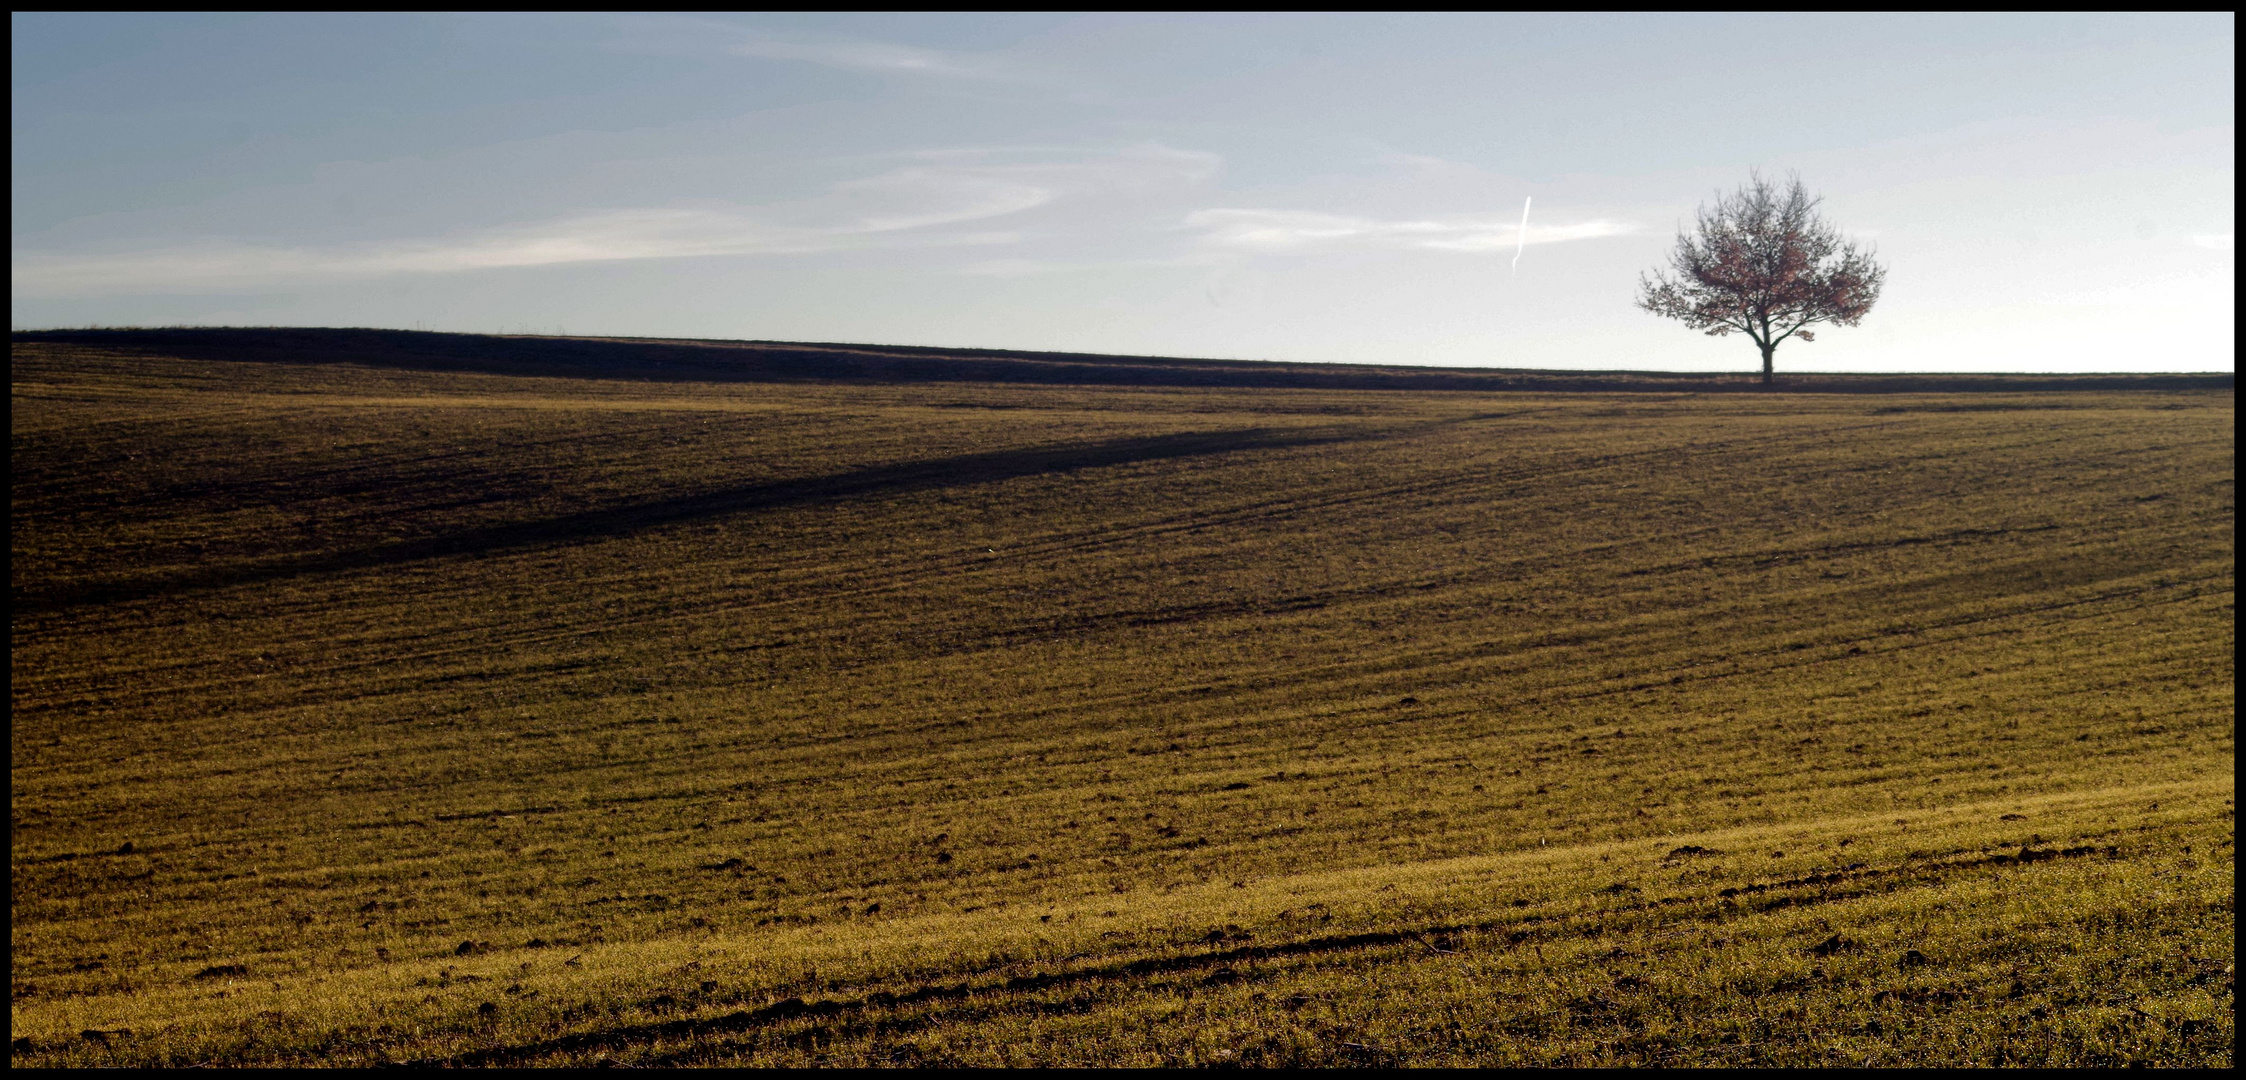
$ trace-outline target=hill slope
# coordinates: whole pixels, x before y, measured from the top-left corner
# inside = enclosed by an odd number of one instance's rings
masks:
[[[884,380],[619,379],[312,355],[146,339],[17,336],[12,366],[12,1061],[17,1064],[443,1060],[455,1063],[1862,1062],[2229,1063],[2233,896],[2234,407],[2228,390],[1725,395]]]

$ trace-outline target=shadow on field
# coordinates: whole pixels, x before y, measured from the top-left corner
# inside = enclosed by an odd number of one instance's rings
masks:
[[[478,555],[625,536],[648,529],[738,514],[861,497],[992,483],[1018,478],[1151,461],[1323,444],[1373,437],[1371,433],[1311,432],[1251,428],[1046,445],[874,466],[829,475],[694,493],[341,551],[283,557],[166,576],[112,581],[60,588],[18,590],[13,599],[18,611],[46,611],[461,555]]]

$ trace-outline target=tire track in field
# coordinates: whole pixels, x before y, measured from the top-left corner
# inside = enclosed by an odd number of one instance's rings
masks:
[[[716,599],[699,606],[636,619],[605,619],[603,633],[629,628],[638,630],[695,619],[714,612],[739,613],[860,599],[907,590],[932,580],[1008,568],[1020,560],[1132,541],[1152,540],[1182,532],[1360,503],[1407,494],[1426,494],[1492,479],[1487,473],[1463,473],[1457,476],[1372,488],[1315,500],[1271,500],[1109,529],[1064,534],[1010,547],[995,555],[964,547],[922,558],[908,569],[892,570],[879,583],[814,592],[802,588],[804,578],[816,581],[837,575],[831,562],[801,573],[794,579],[775,577],[776,589],[789,594],[776,599],[746,602]],[[1641,458],[1675,456],[1675,446],[1619,455],[1605,455],[1586,463],[1559,470],[1524,469],[1496,479],[1517,482],[1539,477],[1576,475]],[[497,640],[501,643],[537,644],[583,633],[577,630],[535,631]],[[473,626],[459,632],[479,634],[477,644],[417,654],[411,658],[428,658],[451,652],[488,651],[494,640]],[[1709,452],[1731,448],[1727,443],[1691,447]],[[591,580],[587,583],[629,580],[625,577]]]
[[[1213,516],[1189,516],[1106,533],[1088,533],[1007,549],[1007,557],[1047,554],[1106,543],[1137,534],[1158,535],[1172,531],[1228,523],[1232,520],[1341,505],[1424,490],[1430,492],[1474,481],[1478,474],[1465,474],[1451,478],[1394,485],[1291,507],[1288,500],[1276,500],[1232,509]],[[230,575],[249,581],[289,576],[299,573],[351,568],[350,564],[368,554],[345,552],[269,561],[269,565],[240,567],[204,575],[215,580],[203,581],[190,574],[185,579],[99,582],[88,583],[90,590],[106,599],[133,598],[138,594],[157,595],[184,589],[195,590],[234,583],[227,580]],[[830,476],[777,481],[759,486],[803,487],[809,502],[866,493],[846,475],[840,479]],[[397,558],[377,558],[378,562],[410,561],[420,558],[473,552],[474,543],[448,542],[441,538],[412,540],[388,547],[407,549]],[[968,455],[964,458],[895,462],[859,471],[917,471],[940,472],[959,467],[959,461],[987,457],[992,455]],[[1669,455],[1679,452],[1677,447],[1664,447],[1628,455],[1607,455],[1555,475],[1577,473],[1635,458]],[[953,571],[973,563],[972,553],[964,549],[953,553],[952,565],[924,565],[900,583]],[[534,536],[541,523],[537,522],[503,522],[469,531],[471,536],[520,530]],[[18,587],[19,609],[35,613],[53,604],[55,598],[42,598],[37,592]],[[620,507],[601,508],[568,517],[606,516],[627,518],[645,512],[642,504],[631,504]],[[1065,443],[996,453],[1089,451],[1097,454],[1100,444],[1085,445]],[[1313,436],[1303,441],[1314,442],[1391,437],[1393,429],[1376,429],[1366,434]],[[674,501],[723,502],[725,493],[692,493]],[[1212,433],[1189,432],[1147,437],[1148,441],[1186,439],[1205,436]],[[596,442],[620,441],[644,431],[602,434]],[[363,472],[358,467],[342,467],[325,474],[337,477]],[[1444,420],[1412,426],[1419,429],[1453,425],[1462,421]],[[832,565],[822,565],[812,576],[825,576],[832,573]],[[411,549],[428,547],[434,543],[437,550],[417,553]],[[1261,428],[1240,430],[1269,435],[1272,431]],[[764,509],[770,506],[744,505],[732,509]],[[548,440],[557,446],[574,440]],[[477,451],[460,451],[454,456],[471,454]],[[659,426],[645,428],[645,432],[658,431]],[[1096,464],[1117,464],[1121,461],[1103,461]],[[1275,446],[1288,440],[1274,440]],[[534,541],[527,546],[541,546]]]
[[[1522,578],[1540,565],[1566,564],[1648,544],[1647,537],[1569,552],[1510,559],[1504,567],[1488,567],[1431,578],[1397,579],[1352,588],[1156,609],[1114,611],[1005,628],[981,640],[936,650],[938,656],[1011,646],[1018,637],[1092,633],[1119,626],[1142,626],[1258,614],[1276,614],[1399,597],[1438,588]],[[337,676],[357,668],[432,661],[465,654],[486,657],[499,650],[547,644],[571,638],[585,639],[597,632],[577,628],[529,630],[495,637],[469,625],[455,633],[476,638],[473,643],[364,660],[355,659],[324,665],[296,665],[294,671]],[[1632,577],[1661,570],[1687,570],[1726,561],[1795,561],[1820,554],[2001,536],[2014,531],[2045,531],[2047,526],[2019,530],[1963,529],[1921,536],[1782,549],[1731,556],[1716,556],[1628,572]],[[910,588],[916,582],[908,578],[822,596],[803,596],[756,606],[779,607],[843,596],[868,596]],[[700,618],[714,611],[739,612],[745,605],[719,603],[630,622],[641,629]],[[1334,497],[1325,502],[1340,504],[1384,497],[1397,489],[1452,485],[1475,477],[1453,477],[1431,484],[1396,485]],[[261,673],[186,685],[170,684],[171,691],[219,688],[265,678]],[[475,676],[482,682],[525,675],[525,669],[497,670],[486,667]],[[1203,527],[1199,517],[1138,528],[1164,531]],[[427,643],[430,634],[385,635]],[[1574,471],[1598,468],[1612,463],[1612,456]],[[33,711],[69,704],[49,702],[28,706]],[[613,634],[622,627],[610,626],[596,633]]]
[[[1385,486],[1313,500],[1270,500],[1207,514],[1183,516],[1135,526],[1055,537],[1036,543],[1009,548],[1002,559],[980,559],[980,553],[965,549],[923,560],[914,570],[903,574],[892,572],[885,584],[811,595],[800,595],[747,607],[776,606],[874,594],[894,588],[908,587],[927,578],[979,568],[976,564],[1067,552],[1127,540],[1341,506],[1409,494],[1429,494],[1482,480],[1509,481],[1578,474],[1646,458],[1671,458],[1736,449],[1741,442],[1754,442],[1766,453],[1772,449],[1766,440],[1746,440],[1666,446],[1626,454],[1602,455],[1569,468],[1540,472],[1533,468],[1495,476],[1485,472],[1462,473],[1449,477]],[[1412,426],[1421,430],[1464,422],[1455,418]],[[807,577],[832,576],[832,565],[823,565],[819,570],[804,572]],[[1845,430],[1884,430],[1884,424],[1861,424]],[[716,602],[709,607],[739,610],[745,605]],[[1382,437],[1391,432],[1381,431],[1365,437]],[[671,613],[691,618],[692,611]],[[1819,432],[1820,442],[1830,434]]]
[[[1477,483],[1513,485],[1610,469],[1650,458],[1675,459],[1724,453],[1750,441],[1768,453],[1767,440],[1734,439],[1572,459],[1563,469],[1533,464],[1502,473],[1462,471],[1446,476],[1352,490],[1309,499],[1267,500],[1115,528],[1053,536],[992,556],[965,548],[928,558],[875,584],[821,591],[802,588],[802,582],[785,583],[789,596],[747,604],[721,599],[622,621],[602,612],[598,629],[528,627],[514,634],[492,634],[487,626],[465,625],[447,636],[469,639],[460,644],[300,670],[336,674],[358,667],[437,661],[449,656],[488,657],[499,651],[684,623],[718,612],[730,614],[867,598],[909,590],[932,579],[961,577],[1004,568],[1023,558],[1045,557],[1117,543],[1150,541],[1181,532],[1258,520],[1270,520],[1414,494],[1429,495]],[[1000,633],[1001,637],[1083,631],[1101,625],[1147,625],[1266,612],[1303,610],[1505,577],[1504,572],[1486,568],[1423,580],[1397,580],[1358,588],[1167,609],[1102,613],[1066,623],[1035,624]],[[1797,559],[1840,551],[1936,541],[1939,536],[1712,557],[1630,573],[1639,575],[1739,559]],[[1637,538],[1575,552],[1510,560],[1506,568],[1515,578],[1537,566],[1594,557],[1650,542],[1651,538]],[[427,647],[434,636],[422,630],[337,642],[337,648],[362,648],[388,640],[410,640]],[[834,576],[833,566],[804,574],[813,578]],[[262,674],[223,681],[231,684],[263,678]],[[966,645],[943,650],[949,653],[986,646]],[[503,678],[520,672],[495,672],[486,677]],[[1393,428],[1366,437],[1394,436]]]
[[[1289,516],[1415,494],[1427,495],[1478,483],[1519,485],[1532,480],[1580,475],[1645,459],[1718,454],[1751,442],[1768,452],[1766,440],[1736,440],[1664,446],[1623,454],[1600,455],[1559,469],[1529,467],[1506,473],[1471,471],[1433,479],[1364,489],[1313,499],[1269,500],[1127,526],[1054,536],[1009,548],[995,556],[965,548],[924,558],[909,570],[890,572],[877,584],[819,592],[802,591],[802,578],[816,579],[831,576],[831,567],[806,572],[788,586],[792,594],[781,599],[746,603],[713,602],[705,610],[746,611],[864,598],[908,589],[930,580],[1009,565],[1022,559],[1049,556],[1127,542],[1153,540],[1178,533],[1261,520],[1282,520]],[[1567,558],[1580,558],[1652,541],[1649,537],[1570,552]],[[659,618],[665,621],[694,617],[702,612],[671,612]],[[1824,442],[1832,433],[1819,432],[1814,440]],[[1492,501],[1518,491],[1492,493]],[[1512,560],[1516,566],[1527,566],[1533,559]],[[1300,606],[1293,597],[1284,599],[1288,606]],[[1860,429],[1877,429],[1879,425],[1858,425]],[[1419,588],[1401,583],[1396,588]],[[1675,541],[1676,533],[1661,539]]]
[[[1665,624],[1674,632],[1693,623],[1695,612],[1685,611],[1632,627],[1615,627],[1602,632],[1577,631],[1562,635],[1544,633],[1492,652],[1489,645],[1451,648],[1451,657],[1413,664],[1420,654],[1398,653],[1336,663],[1294,668],[1227,687],[1234,695],[1255,694],[1283,685],[1298,696],[1335,698],[1346,690],[1358,696],[1377,692],[1367,685],[1407,673],[1425,680],[1433,668],[1496,662],[1496,666],[1446,680],[1488,682],[1553,668],[1541,655],[1545,649],[1580,647],[1633,636],[1638,632]],[[1660,669],[1672,677],[1622,686],[1574,689],[1627,676],[1596,675],[1519,692],[1510,700],[1520,706],[1589,700],[1619,694],[1667,688],[1682,680],[1696,682],[1766,675],[1775,671],[1830,662],[1864,660],[1903,650],[1940,646],[2008,631],[1996,629],[1981,633],[1946,636],[1856,654],[1832,653],[1803,656],[1764,666],[1736,666],[1710,674],[1684,675],[1709,664]],[[2115,590],[2091,597],[2011,608],[1933,624],[1878,630],[1825,643],[1828,649],[1982,623],[1997,622],[2144,595],[2189,584],[2218,583],[2219,577],[2184,580],[2167,585]],[[1064,707],[1025,713],[1027,717],[1049,717],[1087,708],[1139,705],[1191,697],[1191,692],[1178,686],[1075,701]],[[2156,604],[2181,603],[2217,592],[2206,589],[2126,607],[2103,609],[2072,617],[2085,620]],[[1795,650],[1763,648],[1725,654],[1725,658],[1786,656]],[[1412,719],[1419,724],[1477,714],[1437,711],[1418,713]]]
[[[541,1058],[621,1049],[665,1041],[749,1033],[797,1021],[843,1021],[870,1010],[946,1005],[981,998],[1016,998],[1057,989],[1229,968],[1236,964],[1428,945],[1428,939],[1504,934],[1508,948],[1566,939],[1578,924],[1604,936],[1619,932],[1647,932],[1676,921],[1716,923],[1745,914],[1860,900],[1912,888],[1936,886],[1977,871],[2091,857],[2128,858],[2120,845],[2079,844],[2064,848],[2022,848],[2017,854],[1951,853],[1879,867],[1856,866],[1842,870],[1617,904],[1594,912],[1443,922],[1118,961],[1038,974],[1003,976],[1004,968],[966,972],[956,981],[812,1002],[796,997],[719,1016],[646,1023],[446,1056],[384,1063],[404,1067],[489,1067],[527,1064]],[[1616,930],[1608,924],[1617,916],[1641,923]],[[917,1019],[922,1024],[941,1021],[939,1013]]]
[[[465,639],[462,644],[327,665],[293,665],[292,670],[308,674],[338,674],[360,667],[433,662],[449,656],[487,658],[494,653],[594,635],[611,636],[628,630],[642,633],[722,613],[729,615],[869,598],[906,591],[934,580],[1008,569],[1021,558],[1047,556],[1122,542],[1145,542],[1186,531],[1393,498],[1405,494],[1428,494],[1493,479],[1486,473],[1470,472],[1446,477],[1362,489],[1308,501],[1269,500],[1112,529],[1053,537],[992,555],[966,548],[923,561],[878,583],[818,592],[782,581],[783,598],[747,603],[719,599],[653,616],[619,620],[604,614],[600,630],[532,628],[497,635],[481,624],[465,624],[448,635]],[[1403,580],[1262,601],[1241,601],[1094,616],[1098,625],[1155,625],[1263,611],[1303,610],[1457,584],[1489,576],[1485,571],[1446,575],[1432,580]],[[1679,447],[1667,446],[1623,454],[1602,455],[1555,470],[1530,465],[1495,478],[1499,483],[1580,475],[1648,458],[1677,456]],[[1036,624],[999,632],[1001,640],[939,650],[945,655],[1007,645],[1003,638],[1072,631],[1070,626]],[[1516,576],[1534,566],[1642,543],[1639,539],[1562,555],[1524,557],[1508,561]],[[169,689],[216,689],[264,680],[263,672]],[[343,646],[402,640],[426,644],[435,636],[423,631],[402,631]],[[1728,443],[1690,445],[1683,449],[1713,454],[1732,448]],[[835,576],[831,564],[803,575],[815,579]],[[498,680],[521,672],[488,672],[483,677]]]

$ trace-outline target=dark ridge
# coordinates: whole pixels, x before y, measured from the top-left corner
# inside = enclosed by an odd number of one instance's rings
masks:
[[[425,560],[574,543],[715,517],[860,496],[998,482],[1021,477],[1150,461],[1339,442],[1347,436],[1325,431],[1276,431],[1247,428],[1043,445],[860,468],[836,474],[697,492],[531,520],[488,525],[455,532],[343,551],[271,559],[245,565],[217,566],[180,575],[78,583],[58,590],[15,589],[11,601],[16,612],[47,611]]]
[[[1676,373],[1649,371],[1567,371],[1290,363],[959,348],[752,341],[504,336],[375,329],[287,328],[175,328],[14,331],[14,342],[66,344],[188,360],[347,365],[524,376],[684,382],[955,382],[1122,386],[1673,393],[1768,392],[1751,373]],[[2234,373],[2180,374],[2009,375],[2003,374],[1876,375],[1810,374],[1780,376],[1779,392],[1850,393],[2233,390]]]

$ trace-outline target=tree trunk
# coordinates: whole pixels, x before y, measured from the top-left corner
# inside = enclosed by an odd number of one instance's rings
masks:
[[[1775,343],[1761,344],[1762,358],[1762,383],[1769,386],[1774,382],[1773,367],[1773,356],[1775,349]]]

